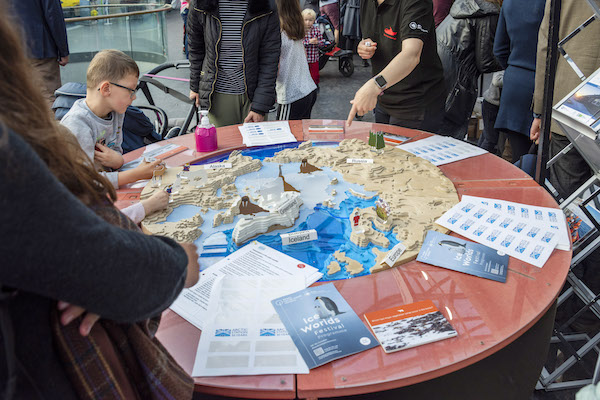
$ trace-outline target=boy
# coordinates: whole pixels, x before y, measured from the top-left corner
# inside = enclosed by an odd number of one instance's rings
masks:
[[[122,129],[125,110],[136,97],[136,92],[139,70],[135,61],[119,50],[102,50],[90,62],[87,72],[87,91],[86,98],[77,100],[60,122],[73,133],[82,149],[99,169],[108,169],[110,172],[102,172],[115,188],[140,180],[152,178],[153,172],[161,161],[142,162],[136,167],[127,171],[117,172],[124,162],[122,155]],[[161,191],[150,197],[121,211],[130,218],[138,224],[144,217],[167,206],[169,197],[165,192]]]
[[[320,81],[319,64],[319,46],[324,45],[324,40],[319,28],[315,23],[316,18],[316,14],[314,10],[307,8],[302,11],[302,15],[304,20],[306,34],[303,43],[305,47],[310,74],[317,86],[318,86]]]
[[[115,50],[103,50],[96,54],[92,60],[87,70],[87,91],[86,98],[77,100],[61,121],[76,137],[83,150],[98,168],[112,171],[103,173],[116,188],[138,180],[151,178],[154,169],[160,161],[156,161],[149,163],[142,162],[137,167],[127,171],[116,172],[123,164],[122,149],[121,145],[123,140],[122,129],[124,114],[127,108],[136,97],[136,92],[139,70],[135,61],[121,51]]]

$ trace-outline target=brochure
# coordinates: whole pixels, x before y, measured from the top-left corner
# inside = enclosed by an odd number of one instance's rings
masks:
[[[323,275],[317,269],[258,242],[253,241],[200,273],[200,280],[193,287],[183,290],[170,308],[189,322],[201,330],[208,317],[208,307],[213,285],[216,279],[221,275],[246,276],[293,277],[300,281],[305,288],[320,279]]]
[[[254,146],[261,146],[284,143],[296,142],[297,140],[291,131],[288,121],[271,121],[273,122],[245,123],[238,127],[242,135],[244,144],[249,147]]]
[[[486,246],[454,237],[430,230],[427,235],[419,253],[417,257],[417,261],[476,276],[493,280],[505,283],[507,275],[509,256]]]
[[[271,302],[307,365],[311,369],[337,359],[375,347],[378,343],[375,338],[357,315],[347,303],[332,283],[315,287],[311,287],[276,299]]]
[[[431,300],[427,300],[410,304],[364,314],[365,318],[381,344],[385,352],[389,353],[457,336],[457,333],[441,312],[435,306]]]

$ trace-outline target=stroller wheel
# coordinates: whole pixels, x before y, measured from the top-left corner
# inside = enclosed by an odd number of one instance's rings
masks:
[[[349,57],[345,57],[339,60],[339,70],[343,76],[348,77],[349,77],[353,74],[354,70],[354,65],[352,59]]]

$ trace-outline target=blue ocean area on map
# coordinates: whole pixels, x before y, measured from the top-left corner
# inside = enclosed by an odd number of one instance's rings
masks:
[[[349,183],[344,180],[342,174],[325,167],[321,171],[305,174],[300,174],[300,163],[285,163],[263,162],[263,167],[258,171],[237,177],[235,185],[239,193],[255,194],[262,184],[278,177],[280,168],[285,181],[301,192],[303,204],[300,210],[300,216],[292,227],[276,230],[259,236],[253,239],[317,268],[323,273],[323,280],[332,280],[345,279],[369,274],[369,268],[374,265],[376,255],[372,253],[373,243],[362,249],[349,241],[351,229],[349,216],[355,208],[373,207],[378,197],[372,192],[367,192],[361,185]],[[199,249],[201,269],[205,269],[240,248],[232,239],[233,228],[242,215],[236,216],[233,223],[212,228],[212,221],[219,210],[209,210],[205,213],[200,213],[205,222],[199,228],[204,232],[195,243]],[[334,260],[333,253],[338,250],[365,266],[365,270],[355,275],[349,274],[344,267],[346,263],[338,262],[342,267],[341,271],[331,275],[327,275],[327,265]],[[290,245],[282,246],[280,234],[305,230],[314,229],[318,232],[318,240]],[[262,161],[267,158],[284,149],[297,147],[299,143],[242,150],[242,154]],[[192,205],[180,205],[167,217],[167,221],[174,222],[191,217],[200,212],[200,208]],[[387,249],[377,246],[379,250],[387,251],[399,242],[393,232],[384,232],[391,245]],[[229,154],[220,157],[204,160],[201,164],[206,164],[225,161]],[[329,197],[336,203],[334,208],[323,206],[322,201]],[[352,195],[350,189],[369,197],[374,196],[367,200]],[[337,143],[313,143],[313,146],[337,146]],[[332,190],[336,191],[335,196],[331,196]],[[338,183],[332,184],[334,177]]]

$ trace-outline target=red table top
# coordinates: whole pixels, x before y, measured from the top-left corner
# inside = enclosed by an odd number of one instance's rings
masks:
[[[505,347],[536,323],[554,302],[565,280],[571,257],[570,252],[556,250],[541,269],[511,257],[506,284],[501,283],[412,261],[400,267],[367,276],[334,282],[336,287],[358,315],[403,304],[430,299],[448,318],[458,333],[457,337],[389,354],[378,347],[332,362],[312,370],[306,375],[277,375],[195,378],[197,391],[241,398],[313,398],[360,394],[396,388],[436,378],[472,364]],[[551,196],[525,173],[496,156],[486,154],[439,167],[454,183],[460,196],[466,194],[549,207],[558,207]],[[200,331],[168,309],[164,314],[158,337],[184,369],[191,372],[200,335]],[[298,139],[340,140],[344,138],[366,138],[370,129],[412,137],[415,141],[431,135],[427,133],[388,125],[354,122],[343,134],[305,135],[309,124],[327,124],[333,122],[322,120],[289,121],[292,131]],[[218,128],[219,150],[213,153],[181,154],[170,157],[167,163],[174,165],[198,161],[206,156],[244,145],[237,126]],[[135,201],[140,189],[119,189],[119,207]],[[168,141],[194,148],[194,135],[185,135]],[[140,157],[143,148],[125,155],[126,162]]]

